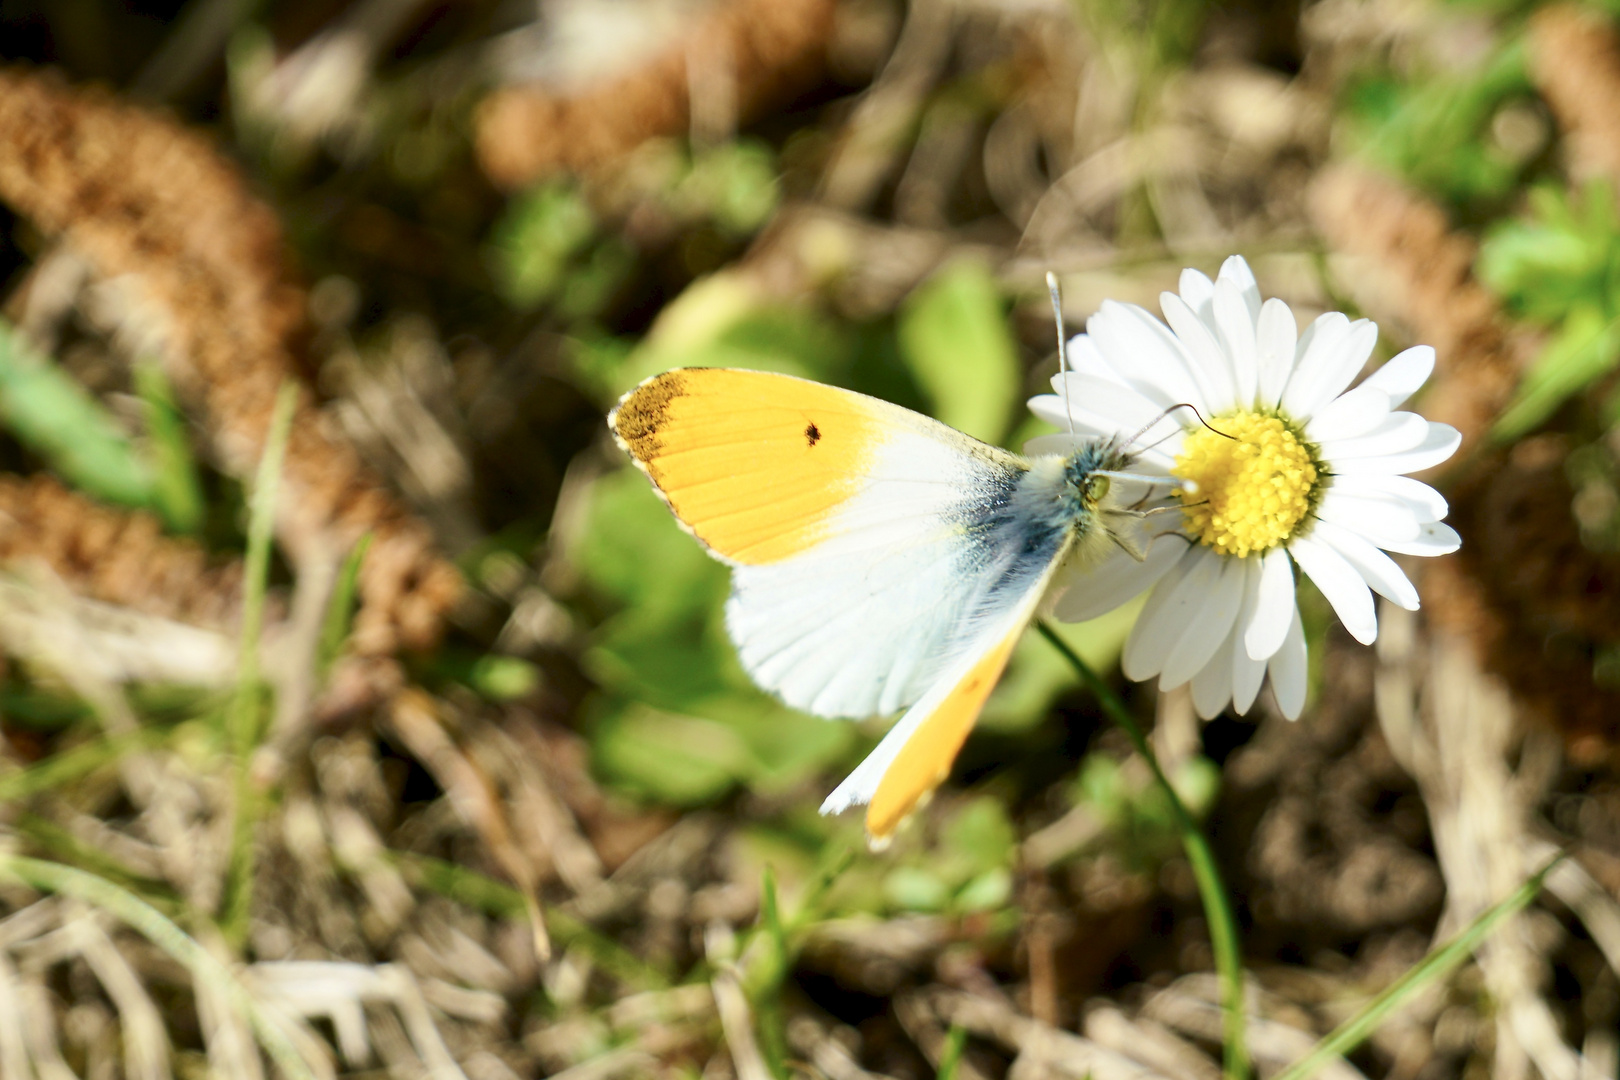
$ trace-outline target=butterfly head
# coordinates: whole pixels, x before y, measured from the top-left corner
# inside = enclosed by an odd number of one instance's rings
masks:
[[[1064,461],[1065,497],[1078,518],[1101,511],[1110,504],[1109,499],[1114,492],[1115,482],[1109,473],[1128,470],[1134,458],[1118,440],[1083,443]]]

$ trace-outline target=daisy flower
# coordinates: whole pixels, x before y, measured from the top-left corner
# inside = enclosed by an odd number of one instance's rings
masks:
[[[1374,323],[1325,313],[1301,334],[1286,302],[1262,298],[1246,261],[1229,257],[1215,282],[1194,269],[1182,272],[1179,292],[1160,297],[1165,323],[1136,305],[1106,301],[1068,348],[1071,370],[1053,380],[1056,393],[1031,400],[1033,413],[1071,433],[1033,439],[1028,453],[1065,452],[1078,442],[1141,430],[1133,472],[1167,477],[1141,494],[1149,545],[1143,559],[1119,550],[1099,565],[1064,570],[1054,614],[1067,622],[1093,618],[1151,587],[1149,598],[1125,646],[1121,667],[1135,681],[1156,677],[1165,691],[1190,682],[1194,705],[1202,717],[1250,709],[1268,672],[1282,713],[1296,719],[1306,703],[1306,646],[1295,598],[1295,566],[1315,583],[1351,634],[1364,645],[1377,638],[1374,592],[1411,611],[1419,606],[1418,592],[1387,552],[1433,557],[1458,549],[1459,535],[1443,522],[1448,505],[1435,489],[1405,475],[1446,461],[1460,445],[1459,431],[1398,408],[1430,376],[1436,355],[1427,345],[1400,353],[1350,390],[1378,339]]]

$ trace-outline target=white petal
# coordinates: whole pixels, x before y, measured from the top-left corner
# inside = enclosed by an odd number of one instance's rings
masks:
[[[1263,661],[1273,655],[1280,646],[1295,608],[1295,586],[1292,562],[1285,548],[1278,547],[1262,556],[1256,587],[1256,604],[1243,627],[1245,652],[1252,659]]]
[[[1256,317],[1251,311],[1238,284],[1224,274],[1215,286],[1214,315],[1219,338],[1230,361],[1235,390],[1234,402],[1246,404],[1255,400],[1258,387]]]
[[[1429,434],[1428,422],[1418,414],[1410,412],[1396,412],[1390,414],[1367,433],[1354,437],[1324,440],[1320,445],[1322,455],[1332,468],[1342,459],[1376,457],[1405,453],[1422,445]]]
[[[1447,502],[1439,492],[1429,485],[1409,477],[1398,475],[1351,474],[1335,476],[1331,483],[1331,490],[1358,497],[1391,499],[1411,506],[1420,522],[1440,521],[1450,512]]]
[[[1327,312],[1315,319],[1297,338],[1296,354],[1290,369],[1289,380],[1280,396],[1280,404],[1287,408],[1289,400],[1303,395],[1306,381],[1317,378],[1316,370],[1324,364],[1324,357],[1341,348],[1346,338],[1350,324],[1348,317],[1338,312]]]
[[[1233,665],[1232,676],[1232,705],[1234,712],[1240,715],[1246,714],[1252,706],[1263,682],[1267,667],[1267,661],[1253,659],[1242,646],[1234,641],[1232,656]]]
[[[1203,400],[1184,353],[1175,337],[1149,313],[1137,306],[1106,300],[1088,322],[1088,333],[1109,363],[1130,386],[1162,408],[1181,402],[1191,402],[1203,408]]]
[[[1215,286],[1208,276],[1195,269],[1187,268],[1182,271],[1178,285],[1180,295],[1186,304],[1206,320],[1213,319],[1212,304]]]
[[[1167,320],[1190,360],[1192,371],[1202,390],[1208,412],[1218,413],[1230,408],[1236,400],[1231,362],[1210,327],[1175,293],[1161,293],[1161,306]]]
[[[1268,667],[1274,693],[1280,710],[1288,720],[1298,719],[1305,704],[1308,670],[1306,647],[1301,618],[1295,610],[1282,646],[1269,662]]]
[[[1413,540],[1421,534],[1422,524],[1409,503],[1377,498],[1366,498],[1345,494],[1336,486],[1324,493],[1316,509],[1318,519],[1336,524],[1354,531],[1384,547],[1385,540],[1401,542]]]
[[[1450,458],[1461,443],[1461,433],[1448,425],[1430,421],[1426,437],[1418,447],[1408,451],[1377,456],[1353,457],[1332,460],[1331,467],[1334,474],[1401,474],[1423,470],[1439,464]]]
[[[1370,542],[1355,532],[1327,521],[1319,521],[1311,535],[1332,546],[1361,576],[1373,590],[1405,609],[1415,611],[1420,605],[1417,590],[1398,565]]]
[[[1327,322],[1335,312],[1317,319],[1322,331],[1312,336],[1306,351],[1296,366],[1283,395],[1282,404],[1284,410],[1297,419],[1306,419],[1325,406],[1348,386],[1365,364],[1377,340],[1377,327],[1365,319],[1351,323]]]
[[[1252,704],[1264,677],[1265,660],[1252,658],[1245,643],[1246,629],[1253,624],[1255,612],[1259,609],[1264,568],[1264,559],[1244,559],[1247,571],[1243,604],[1229,641],[1230,649],[1227,655],[1233,708],[1239,714],[1245,713]],[[1286,631],[1287,619],[1278,621]]]
[[[1221,282],[1230,281],[1238,290],[1250,312],[1249,317],[1251,324],[1258,320],[1261,309],[1261,300],[1259,287],[1253,274],[1245,259],[1239,255],[1232,255],[1224,261],[1218,276],[1217,285]]]
[[[1311,536],[1297,536],[1289,544],[1290,554],[1326,597],[1351,635],[1362,644],[1371,644],[1377,637],[1376,615],[1371,592],[1366,582],[1350,563],[1329,545]]]
[[[1457,550],[1461,545],[1461,538],[1453,528],[1441,522],[1424,523],[1419,537],[1410,541],[1398,542],[1381,542],[1377,545],[1394,553],[1425,557],[1448,554]]]
[[[1362,386],[1372,386],[1389,394],[1392,408],[1397,408],[1428,380],[1435,364],[1435,351],[1431,346],[1421,345],[1407,349],[1393,357],[1363,382]]]
[[[1082,333],[1071,338],[1067,344],[1066,353],[1069,371],[1089,375],[1125,386],[1126,380],[1113,368],[1088,334]],[[1060,392],[1056,375],[1053,380],[1054,390]]]
[[[1242,603],[1247,572],[1243,559],[1219,559],[1220,576],[1212,584],[1197,615],[1189,621],[1163,667],[1160,680],[1160,689],[1169,689],[1184,683],[1209,664],[1223,642],[1230,636]]]
[[[1297,323],[1289,306],[1280,299],[1273,298],[1266,301],[1261,309],[1257,326],[1258,388],[1258,405],[1271,409],[1278,404],[1293,369],[1298,336]]]
[[[1039,395],[1028,403],[1033,413],[1044,420],[1065,428],[1071,415],[1076,425],[1110,436],[1125,431],[1133,431],[1163,416],[1164,408],[1145,398],[1133,389],[1089,375],[1071,373],[1058,383],[1058,395]],[[1180,426],[1169,420],[1161,435]]]
[[[1204,597],[1201,587],[1189,590],[1181,588],[1197,570],[1212,583],[1219,568],[1218,559],[1195,546],[1187,550],[1163,576],[1149,597],[1126,643],[1121,660],[1121,668],[1128,677],[1137,681],[1144,681],[1158,674],[1190,618],[1195,617]]]
[[[1184,541],[1174,536],[1161,538],[1149,548],[1143,561],[1139,562],[1123,551],[1117,552],[1095,566],[1079,568],[1067,575],[1066,589],[1055,603],[1054,614],[1058,619],[1067,622],[1080,622],[1095,618],[1117,607],[1159,582],[1185,552]]]
[[[1390,415],[1389,398],[1383,391],[1364,384],[1338,397],[1313,416],[1305,428],[1305,434],[1313,441],[1323,445],[1331,440],[1353,438],[1369,434]]]
[[[1232,669],[1231,656],[1234,645],[1235,635],[1229,634],[1222,641],[1213,658],[1192,678],[1191,693],[1195,710],[1202,719],[1208,720],[1220,715],[1232,697]]]

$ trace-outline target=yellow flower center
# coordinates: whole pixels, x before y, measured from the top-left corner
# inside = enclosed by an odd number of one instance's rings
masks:
[[[1243,557],[1264,552],[1289,539],[1314,505],[1319,473],[1312,449],[1287,422],[1275,416],[1241,409],[1212,419],[1211,426],[1189,430],[1172,472],[1185,483],[1175,491],[1184,501],[1183,514],[1192,537],[1224,554]]]

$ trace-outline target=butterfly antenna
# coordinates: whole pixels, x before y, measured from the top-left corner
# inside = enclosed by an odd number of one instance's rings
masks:
[[[1218,435],[1236,441],[1236,437],[1216,428],[1203,418],[1198,409],[1190,403],[1178,403],[1168,407],[1124,441],[1123,445],[1129,447],[1155,426],[1177,410],[1185,408],[1193,411],[1201,424]],[[1173,431],[1142,449],[1150,449],[1176,433]]]
[[[1207,420],[1203,417],[1197,408],[1189,403],[1181,403],[1171,408],[1187,408],[1194,412],[1201,424],[1214,433],[1233,441],[1238,441],[1237,437],[1216,428]]]
[[[1056,327],[1060,376],[1060,382],[1068,426],[1068,432],[1072,437],[1075,433],[1074,419],[1069,400],[1069,388],[1066,375],[1068,369],[1066,353],[1066,340],[1064,320],[1062,312],[1060,283],[1055,273],[1048,270],[1046,277]]]

